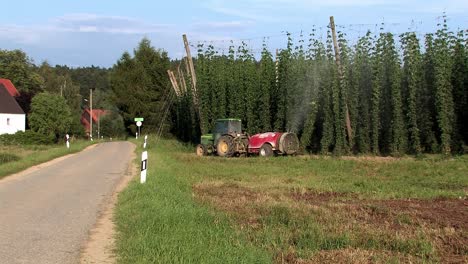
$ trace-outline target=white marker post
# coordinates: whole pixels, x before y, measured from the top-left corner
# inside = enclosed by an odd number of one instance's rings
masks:
[[[66,144],[68,150],[70,147],[69,138],[69,134],[66,134]]]
[[[142,122],[141,121],[137,121],[136,124],[138,128],[138,135],[141,135],[140,126],[141,128]]]
[[[142,152],[141,171],[140,183],[142,184],[146,182],[147,170],[147,162],[148,156],[147,151],[143,151],[145,152]]]
[[[145,150],[147,145],[147,140],[148,136],[146,135],[145,134],[143,147]]]

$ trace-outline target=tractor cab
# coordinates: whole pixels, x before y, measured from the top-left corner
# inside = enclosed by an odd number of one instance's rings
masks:
[[[241,119],[229,118],[225,119],[217,119],[215,125],[213,132],[213,136],[214,144],[215,146],[220,137],[224,135],[229,135],[235,138],[237,134],[241,134],[242,132],[242,126]]]

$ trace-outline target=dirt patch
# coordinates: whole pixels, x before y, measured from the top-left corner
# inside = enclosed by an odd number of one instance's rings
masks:
[[[332,201],[345,201],[352,198],[356,198],[357,195],[350,193],[327,192],[320,192],[310,189],[298,189],[300,190],[295,190],[291,192],[290,196],[293,200],[298,201],[302,201],[306,203],[320,205],[318,204],[328,203]]]
[[[464,199],[459,199],[437,198],[439,199],[427,200],[418,200],[414,199],[410,200],[388,200],[375,202],[379,205],[383,206],[394,212],[404,212],[411,216],[424,222],[429,223],[441,228],[451,227],[457,229],[468,230],[468,200]]]
[[[358,263],[388,263],[392,261],[400,263],[418,263],[417,259],[414,259],[410,256],[404,256],[400,254],[395,254],[395,252],[383,251],[376,251],[359,249],[349,248],[338,250],[326,250],[320,251],[311,258],[306,260],[302,259],[298,259],[294,262],[298,264],[321,263],[347,263],[351,264]]]
[[[330,192],[320,193],[312,191],[308,191],[304,193],[291,192],[290,197],[295,200],[302,202],[314,208],[318,206],[328,212],[324,218],[331,217],[342,219],[343,228],[346,229],[359,223],[362,228],[384,234],[396,234],[400,236],[414,239],[422,232],[432,241],[432,245],[436,248],[441,261],[445,263],[468,263],[468,199],[456,199],[442,198],[424,200],[420,199],[364,200],[357,199],[354,195]]]
[[[290,196],[293,200],[303,202],[307,204],[317,205],[330,204],[334,206],[339,206],[356,211],[364,211],[377,220],[385,220],[391,217],[406,215],[417,221],[433,225],[440,228],[444,228],[448,227],[457,229],[468,230],[468,200],[465,198],[460,199],[456,198],[451,199],[447,198],[441,198],[425,200],[419,199],[405,199],[383,200],[360,200],[356,194],[350,193],[324,192],[320,192],[308,189],[295,190],[290,193]]]
[[[85,264],[95,264],[116,263],[114,252],[115,230],[115,225],[113,221],[114,209],[118,199],[118,195],[137,174],[137,169],[133,161],[137,157],[133,150],[132,158],[124,175],[117,185],[111,197],[106,201],[103,209],[94,228],[90,232],[89,237],[87,242],[81,250],[80,263]]]

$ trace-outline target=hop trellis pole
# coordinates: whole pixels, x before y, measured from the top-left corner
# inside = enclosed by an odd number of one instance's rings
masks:
[[[335,54],[335,58],[338,70],[338,74],[339,76],[341,93],[344,93],[344,82],[345,77],[343,67],[341,63],[340,56],[339,45],[338,47],[336,32],[334,18],[333,16],[330,16],[330,25],[332,33],[332,36]],[[347,103],[345,103],[345,120],[347,133],[348,137],[348,141],[351,142],[352,140],[352,130],[349,112]]]

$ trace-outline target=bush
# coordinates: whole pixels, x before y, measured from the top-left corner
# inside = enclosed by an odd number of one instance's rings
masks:
[[[126,132],[123,119],[119,114],[115,112],[112,112],[102,117],[100,123],[100,132],[102,136],[107,137],[111,137],[115,138],[125,136]]]
[[[20,160],[20,157],[16,155],[8,153],[0,153],[0,164],[4,164],[6,163],[15,161]]]
[[[26,130],[25,132],[21,131],[14,134],[6,134],[0,135],[0,145],[42,145],[53,144],[55,141],[55,135],[52,134],[46,135],[30,130]]]
[[[64,98],[58,95],[46,93],[39,93],[32,99],[31,108],[31,112],[29,115],[29,123],[32,130],[45,135],[53,134],[57,140],[69,132],[71,127],[72,119],[71,111]]]

